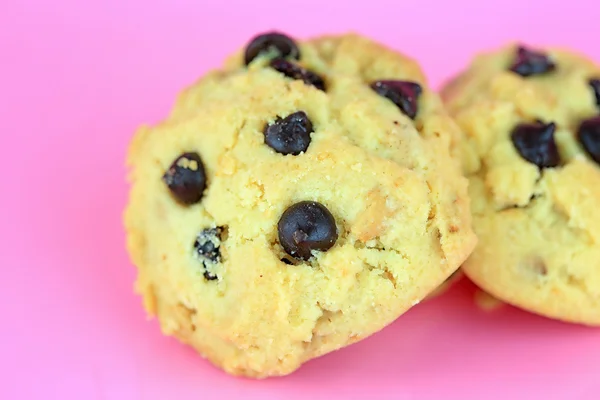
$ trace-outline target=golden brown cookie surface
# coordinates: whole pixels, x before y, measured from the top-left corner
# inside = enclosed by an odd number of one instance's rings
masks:
[[[258,377],[289,374],[305,361],[363,339],[383,328],[423,298],[456,270],[474,247],[475,238],[471,229],[466,180],[448,154],[458,129],[445,113],[437,96],[430,91],[418,66],[407,58],[355,34],[296,42],[297,52],[282,38],[272,39],[270,52],[242,51],[230,58],[222,70],[212,72],[182,92],[168,119],[156,126],[139,129],[129,151],[132,189],[125,217],[130,255],[138,270],[137,290],[143,295],[148,313],[157,316],[164,332],[189,344],[228,373]],[[273,54],[287,53],[286,59],[272,59]]]
[[[479,286],[497,298],[530,311],[561,320],[600,326],[600,173],[600,68],[583,56],[567,50],[552,48],[540,50],[509,45],[499,50],[482,54],[460,75],[447,85],[442,93],[448,109],[464,132],[463,161],[469,180],[475,230],[479,238],[479,245],[463,267],[464,273]]]

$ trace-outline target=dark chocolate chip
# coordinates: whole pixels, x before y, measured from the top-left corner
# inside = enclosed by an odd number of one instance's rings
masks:
[[[319,203],[311,201],[301,201],[289,207],[282,215],[278,223],[278,232],[280,244],[289,255],[297,259],[304,260],[310,259],[313,251],[327,251],[334,245],[338,237],[337,229],[334,218],[327,208]]]
[[[422,92],[422,88],[417,82],[394,80],[381,80],[372,83],[371,87],[377,94],[390,100],[405,114],[410,118],[414,119],[418,112],[418,100]]]
[[[538,120],[536,123],[530,123],[517,125],[513,130],[511,136],[512,141],[516,149],[523,159],[542,168],[551,168],[560,165],[560,156],[555,141],[554,136],[556,125],[553,123],[546,124]]]
[[[580,125],[578,131],[578,138],[583,147],[588,154],[596,163],[600,164],[600,116],[597,116],[583,121]]]
[[[217,280],[218,278],[218,276],[217,275],[212,273],[205,269],[204,273],[203,274],[204,278],[209,281],[213,280]]]
[[[597,79],[591,79],[589,80],[589,84],[591,87],[593,91],[595,96],[596,104],[600,110],[600,78]]]
[[[270,65],[272,68],[290,78],[297,80],[302,80],[305,84],[313,86],[320,90],[325,91],[325,84],[322,78],[313,72],[281,58],[278,58],[271,61]]]
[[[264,133],[264,142],[278,153],[286,155],[297,155],[307,150],[311,140],[310,134],[313,132],[313,125],[304,111],[299,111],[289,115],[283,119],[279,118],[271,124],[265,126]]]
[[[553,60],[545,53],[530,49],[524,46],[518,46],[516,57],[510,68],[510,70],[524,77],[527,77],[537,75],[541,75],[555,70],[556,66]]]
[[[282,258],[281,261],[285,264],[289,265],[293,265],[295,264],[291,261],[285,258]]]
[[[163,176],[163,180],[166,184],[176,199],[182,203],[188,205],[197,203],[202,199],[204,191],[206,188],[206,176],[204,166],[198,153],[191,152],[181,154],[171,165]]]
[[[208,228],[199,233],[194,243],[195,254],[202,263],[204,268],[204,277],[208,280],[217,280],[217,275],[213,272],[211,267],[221,262],[221,256],[220,247],[222,238],[223,228],[221,227],[216,227],[214,228]]]
[[[278,58],[287,58],[299,60],[300,56],[300,51],[293,39],[288,36],[278,32],[269,32],[255,36],[246,47],[244,58],[246,65],[250,64],[254,59],[262,53],[271,51],[275,52]]]

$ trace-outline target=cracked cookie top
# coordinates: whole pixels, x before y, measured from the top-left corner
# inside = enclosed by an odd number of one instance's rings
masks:
[[[288,374],[305,361],[361,339],[381,329],[418,302],[455,271],[472,250],[475,240],[470,224],[467,183],[451,153],[457,148],[458,128],[446,114],[437,95],[429,89],[420,69],[413,61],[367,39],[355,35],[331,36],[300,42],[278,32],[254,37],[245,49],[229,57],[223,68],[211,72],[181,93],[167,120],[155,126],[139,129],[128,152],[132,186],[126,217],[128,248],[139,270],[138,288],[144,295],[148,311],[158,315],[164,330],[195,346],[199,351],[231,373],[260,376]]]
[[[600,146],[600,67],[582,55],[559,48],[538,49],[516,44],[511,44],[500,49],[479,55],[466,70],[450,82],[441,92],[447,107],[464,132],[462,151],[463,166],[469,178],[475,229],[479,237],[479,246],[465,265],[465,273],[478,284],[500,299],[541,314],[570,321],[600,325]]]

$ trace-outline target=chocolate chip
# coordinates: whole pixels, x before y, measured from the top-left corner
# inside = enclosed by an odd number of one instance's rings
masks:
[[[210,268],[221,262],[221,257],[220,248],[222,237],[223,227],[216,227],[214,228],[209,228],[205,229],[198,234],[194,244],[195,253],[196,255],[203,265],[204,269],[204,277],[208,280],[217,280],[217,275]]]
[[[307,150],[311,140],[310,134],[313,132],[313,125],[304,111],[299,111],[289,115],[283,119],[279,118],[271,124],[265,126],[264,133],[265,137],[264,142],[278,153],[286,155],[297,155]]]
[[[371,87],[377,94],[390,100],[405,114],[410,118],[414,119],[418,112],[418,100],[422,92],[422,87],[417,83],[409,81],[391,80],[382,80],[371,83]]]
[[[588,154],[596,163],[600,164],[600,116],[597,116],[583,121],[580,125],[578,131],[578,138],[583,147]]]
[[[297,259],[308,260],[312,255],[312,251],[327,251],[334,245],[338,237],[337,229],[334,218],[327,208],[319,203],[311,201],[301,201],[289,207],[282,215],[278,223],[278,232],[280,244],[289,255]]]
[[[527,48],[524,46],[518,46],[516,57],[510,69],[513,72],[525,77],[544,74],[555,70],[556,66],[550,57],[545,53]]]
[[[271,61],[270,65],[272,68],[290,78],[298,80],[302,80],[305,84],[313,86],[320,90],[325,91],[325,84],[322,78],[313,72],[299,66],[286,60],[278,58]]]
[[[177,200],[184,204],[188,205],[197,203],[202,199],[204,191],[206,188],[206,176],[204,166],[198,153],[191,152],[181,154],[171,165],[163,176],[163,180],[166,184],[171,192]]]
[[[300,51],[293,39],[284,34],[277,32],[268,32],[256,36],[250,41],[246,48],[244,58],[246,65],[250,64],[254,59],[262,53],[265,53],[271,51],[276,53],[278,58],[289,58],[298,60],[300,57]]]
[[[558,166],[560,162],[560,156],[555,142],[554,135],[556,127],[554,123],[545,124],[538,120],[536,123],[517,125],[513,130],[511,136],[512,142],[522,158],[531,163],[536,165],[540,168],[550,168]]]
[[[593,91],[595,96],[596,104],[600,110],[600,78],[598,79],[591,79],[589,80],[589,84],[591,87]]]
[[[205,270],[203,274],[204,278],[209,281],[216,280],[218,279],[218,277],[217,275],[210,272],[206,269]]]

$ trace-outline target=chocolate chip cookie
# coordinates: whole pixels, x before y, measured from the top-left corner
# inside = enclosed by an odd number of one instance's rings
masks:
[[[471,280],[498,299],[538,314],[565,321],[600,326],[600,183],[600,67],[583,55],[567,50],[555,48],[542,49],[518,44],[511,44],[500,49],[479,55],[466,70],[450,82],[442,91],[443,98],[465,135],[462,147],[464,169],[469,179],[475,230],[479,238],[479,244],[462,269]]]
[[[382,329],[429,294],[457,269],[474,247],[466,182],[450,152],[455,152],[459,129],[444,111],[439,97],[429,89],[416,62],[365,38],[351,34],[299,41],[281,33],[271,32],[252,38],[244,49],[231,56],[220,70],[211,71],[181,93],[168,117],[158,125],[141,127],[132,141],[128,156],[132,186],[125,216],[128,249],[138,270],[137,290],[143,297],[147,313],[158,318],[164,333],[176,337],[231,374],[260,378],[291,373],[306,361],[358,341]]]

